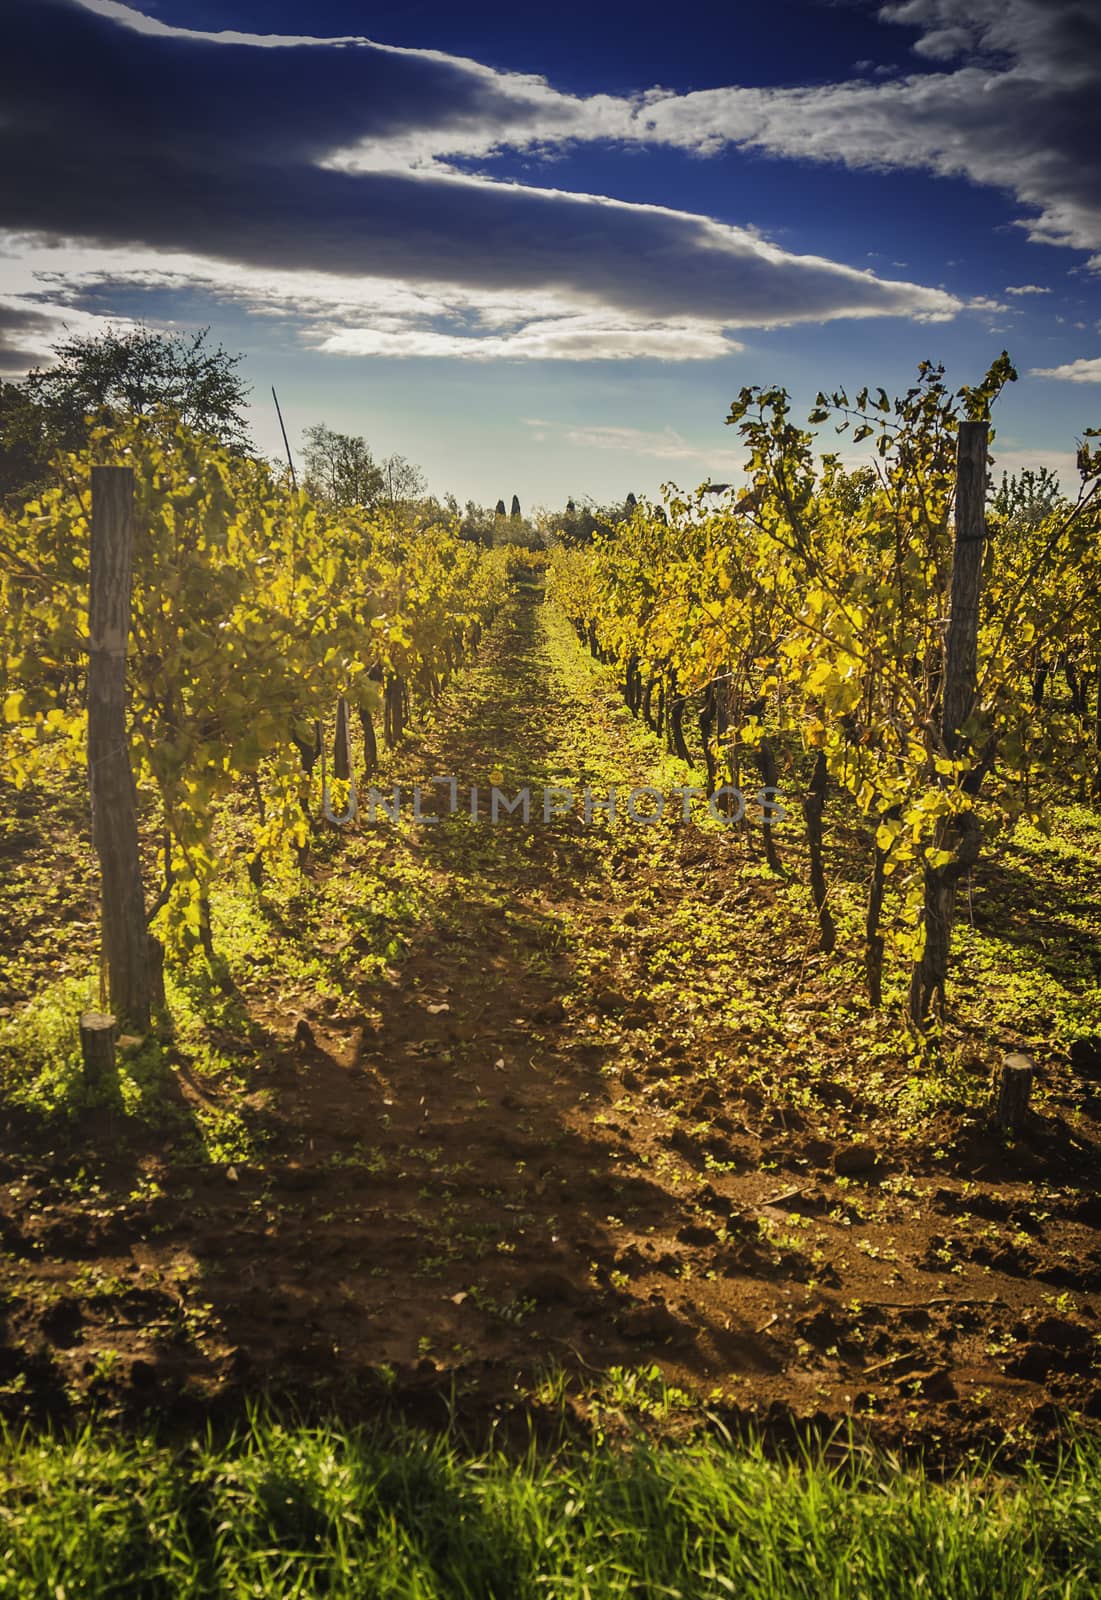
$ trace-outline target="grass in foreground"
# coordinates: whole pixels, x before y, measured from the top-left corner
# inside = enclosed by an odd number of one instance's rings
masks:
[[[1101,1585],[1101,1531],[1096,1514],[1101,1478],[1101,1445],[1079,1440],[1056,1465],[1007,1480],[987,1471],[936,1484],[919,1471],[851,1455],[842,1473],[815,1461],[777,1464],[756,1448],[698,1444],[672,1449],[643,1444],[627,1450],[569,1448],[520,1460],[498,1453],[470,1456],[446,1439],[299,1427],[261,1419],[228,1441],[169,1446],[148,1438],[125,1443],[88,1430],[71,1441],[0,1435],[0,1596],[360,1596],[521,1600],[525,1597],[709,1597],[907,1600],[916,1595],[960,1599],[1095,1595]]]

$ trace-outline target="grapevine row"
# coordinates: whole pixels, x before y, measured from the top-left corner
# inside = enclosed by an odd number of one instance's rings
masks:
[[[275,477],[267,464],[237,454],[161,415],[95,433],[88,452],[59,462],[59,483],[0,524],[0,697],[3,707],[2,772],[16,784],[55,779],[85,762],[90,469],[93,464],[131,466],[135,485],[135,540],[128,671],[131,758],[140,792],[152,793],[163,836],[163,885],[148,909],[169,942],[179,948],[210,943],[208,895],[221,869],[213,826],[220,804],[233,792],[252,792],[250,874],[255,882],[305,849],[311,825],[310,780],[325,722],[341,699],[362,727],[365,776],[376,770],[380,737],[390,746],[401,740],[411,709],[437,696],[448,677],[476,646],[507,585],[504,554],[464,541],[447,525],[417,526],[394,515],[325,510]]]
[[[996,501],[988,508],[973,677],[962,714],[945,726],[945,646],[955,554],[956,449],[961,419],[983,418],[1014,370],[1003,355],[980,386],[949,392],[941,368],[925,362],[905,397],[820,395],[810,425],[839,417],[838,429],[875,442],[874,461],[847,471],[836,455],[816,456],[812,431],[794,425],[783,389],[744,389],[729,416],[748,446],[748,490],[718,508],[707,487],[665,507],[639,506],[629,520],[585,549],[559,547],[553,555],[551,590],[595,655],[615,667],[628,707],[664,732],[671,750],[690,761],[691,709],[712,793],[752,761],[764,783],[775,784],[781,760],[801,785],[811,890],[823,950],[832,950],[837,935],[829,902],[824,821],[829,790],[844,794],[865,829],[869,854],[864,959],[869,999],[881,1003],[887,900],[891,888],[894,944],[913,965],[909,1015],[922,1024],[943,999],[954,885],[976,863],[983,834],[1096,789],[1101,712],[1101,455],[1088,432],[1078,456],[1082,485],[1076,500],[1057,499],[1039,515]],[[1068,700],[1046,692],[1058,662],[1073,691]],[[773,869],[781,869],[779,844],[767,825],[763,845]]]

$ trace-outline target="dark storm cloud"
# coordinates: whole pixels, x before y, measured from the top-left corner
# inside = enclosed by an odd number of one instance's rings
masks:
[[[232,263],[459,283],[479,289],[551,289],[643,317],[690,316],[727,324],[763,323],[849,314],[946,314],[958,307],[950,296],[764,246],[744,232],[677,212],[427,173],[333,170],[317,163],[357,143],[415,138],[447,151],[488,127],[502,140],[539,138],[601,137],[635,115],[628,102],[569,100],[538,80],[499,75],[470,62],[352,42],[263,45],[136,29],[70,0],[9,0],[0,65],[0,220],[11,230],[197,253]]]
[[[317,159],[356,138],[462,126],[464,120],[505,124],[531,115],[537,107],[519,78],[504,79],[474,64],[421,52],[394,51],[359,41],[292,43],[267,47],[173,30],[147,34],[73,0],[7,0],[0,82],[4,104],[21,129],[51,146],[77,135],[92,146],[83,154],[113,155],[121,161],[185,161],[203,167],[246,151],[251,163],[296,166]]]

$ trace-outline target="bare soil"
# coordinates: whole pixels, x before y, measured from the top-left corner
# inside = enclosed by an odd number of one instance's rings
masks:
[[[306,880],[331,897],[356,873],[419,886],[421,910],[378,975],[320,995],[260,960],[233,970],[242,1028],[223,1027],[216,1042],[242,1069],[233,1079],[203,1071],[178,1048],[163,1089],[183,1115],[231,1104],[257,1137],[246,1160],[196,1160],[193,1144],[102,1108],[68,1132],[18,1106],[0,1117],[0,1388],[8,1415],[70,1417],[90,1408],[218,1416],[260,1393],[365,1416],[390,1399],[429,1421],[549,1412],[564,1398],[582,1423],[623,1395],[623,1371],[659,1368],[666,1407],[785,1430],[853,1419],[882,1443],[954,1450],[1033,1439],[1101,1416],[1100,1056],[1048,1047],[1033,1016],[1008,1027],[964,981],[944,1035],[951,1087],[923,1102],[893,1017],[870,1012],[859,995],[856,934],[832,961],[816,951],[794,821],[784,881],[762,868],[758,829],[504,818],[496,827],[445,816],[419,828],[382,821],[318,843]],[[506,782],[653,781],[659,746],[622,711],[610,674],[592,664],[534,591],[523,589],[494,627],[478,662],[440,702],[428,731],[395,759],[395,780],[455,772],[464,786],[500,768]],[[1011,1143],[989,1127],[989,1080],[1004,1048],[1033,1050],[1040,1071],[1033,1122]],[[43,973],[93,947],[86,856],[75,833],[48,845],[67,859],[67,939],[41,934]],[[994,865],[974,899],[976,928],[1029,922],[1029,895],[1051,890]],[[6,997],[17,1014],[36,961],[24,944]],[[336,928],[328,955],[335,970],[363,932]],[[9,869],[45,848],[32,829],[9,854]],[[829,838],[843,874],[848,838],[839,823]]]

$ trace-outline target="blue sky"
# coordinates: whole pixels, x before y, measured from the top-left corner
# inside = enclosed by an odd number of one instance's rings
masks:
[[[722,419],[743,383],[784,383],[808,410],[817,389],[876,384],[903,390],[923,357],[944,360],[953,383],[974,382],[1004,346],[1022,374],[996,412],[1000,465],[1053,464],[1071,486],[1075,438],[1101,418],[1101,7],[1089,0],[803,0],[678,6],[561,0],[552,8],[319,0],[6,0],[0,51],[0,372],[19,377],[62,336],[140,320],[154,327],[210,325],[221,343],[244,354],[257,444],[274,455],[280,443],[269,390],[277,385],[293,442],[314,421],[366,436],[378,455],[397,450],[422,464],[433,489],[488,503],[519,492],[525,507],[587,496],[602,501],[735,476],[742,451]]]

